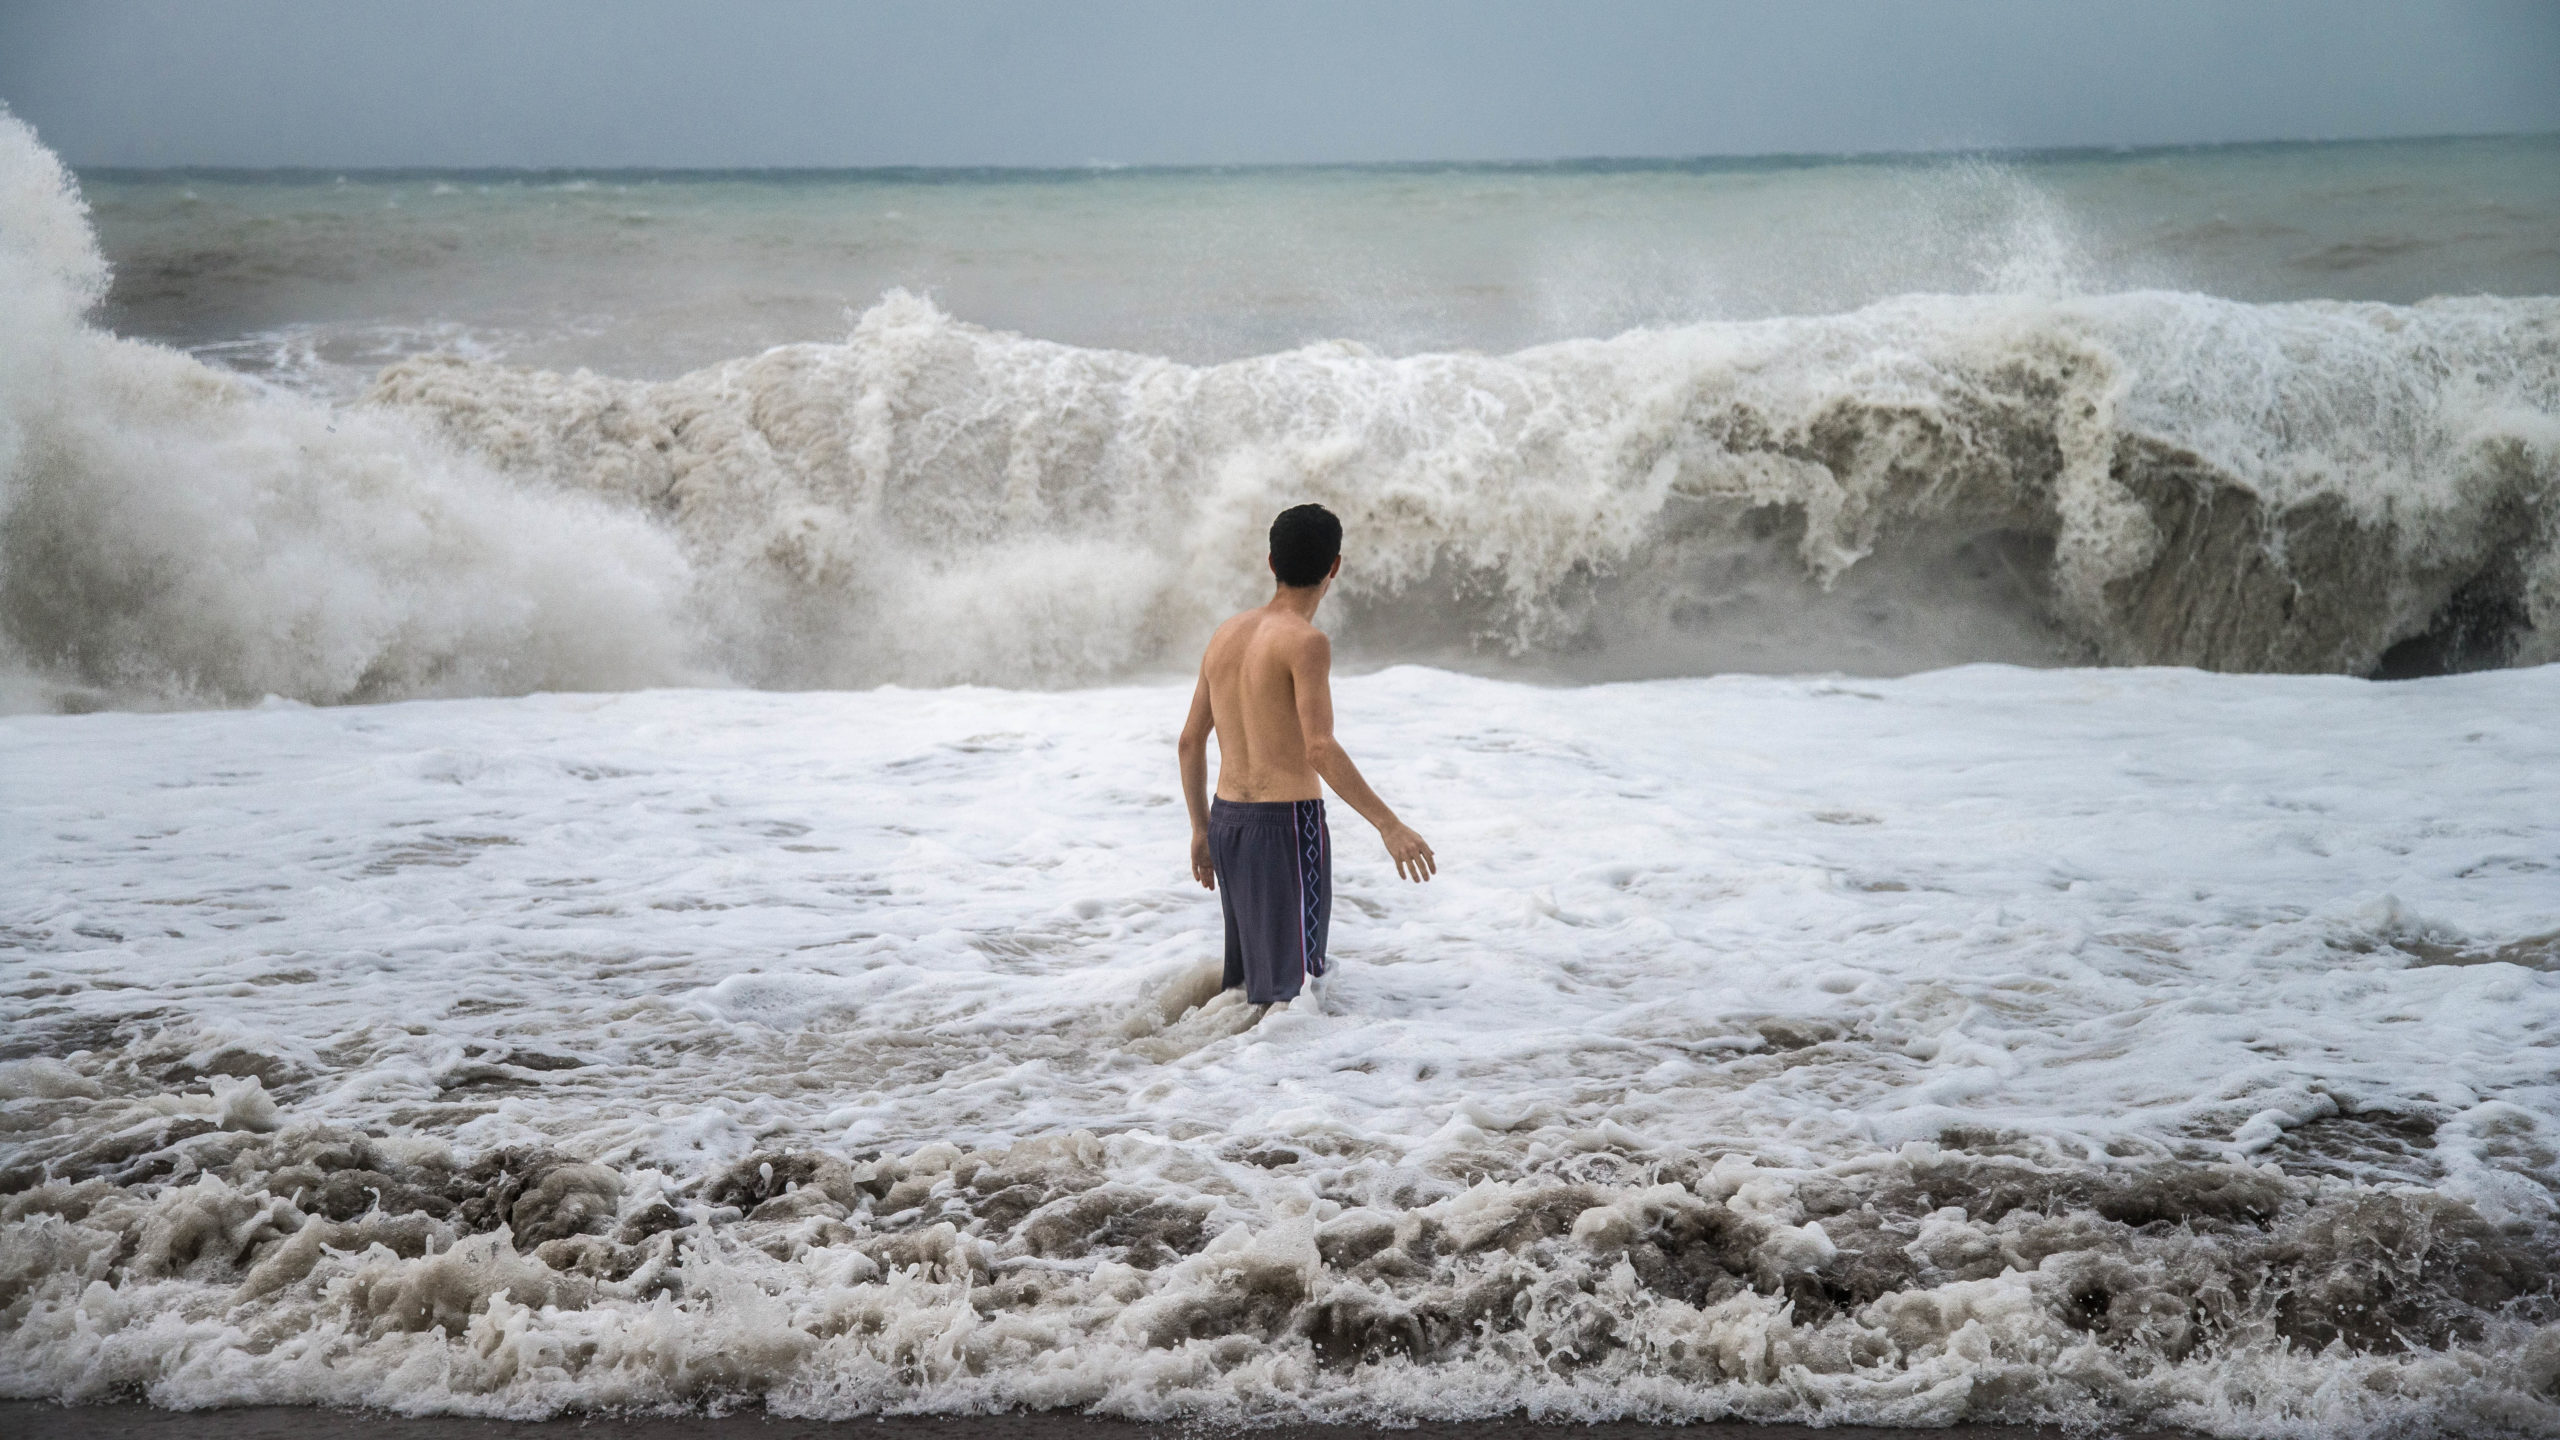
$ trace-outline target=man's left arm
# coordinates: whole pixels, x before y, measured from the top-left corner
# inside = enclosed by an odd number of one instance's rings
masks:
[[[1320,632],[1311,632],[1293,653],[1291,667],[1299,722],[1309,765],[1336,794],[1377,827],[1399,875],[1416,882],[1428,881],[1436,872],[1436,858],[1422,837],[1401,822],[1389,806],[1371,788],[1334,735],[1330,685],[1330,641]]]

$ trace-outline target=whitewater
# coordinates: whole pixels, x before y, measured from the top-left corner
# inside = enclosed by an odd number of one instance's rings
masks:
[[[2343,679],[1970,668],[1887,682],[1728,678],[1561,690],[1397,668],[1340,687],[1348,735],[1448,863],[1430,887],[1401,886],[1372,842],[1340,834],[1338,973],[1281,1017],[1217,994],[1217,909],[1187,878],[1169,754],[1185,691],[675,692],[8,721],[11,1031],[5,1366],[11,1393],[196,1405],[293,1400],[506,1414],[755,1398],[792,1413],[1067,1405],[1141,1416],[1792,1416],[1875,1422],[2141,1418],[2233,1434],[2547,1430],[2560,1415],[2560,1328],[2551,1312],[2560,939],[2550,934],[2557,669],[2391,687]]]
[[[120,301],[79,188],[21,124],[0,124],[0,975],[0,1395],[187,1407],[291,1401],[512,1416],[659,1405],[823,1415],[1047,1407],[1202,1420],[1601,1417],[2178,1424],[2221,1435],[2540,1434],[2560,1425],[2560,956],[2551,710],[2560,699],[2560,300],[2529,294],[2330,299],[2077,284],[2071,215],[2010,176],[1957,173],[1955,194],[1999,200],[1996,243],[1954,238],[1825,306],[1771,270],[1751,304],[1494,347],[1397,345],[1415,316],[1257,347],[1274,314],[1162,347],[1031,338],[892,284],[826,337],[729,347],[761,300],[685,324],[403,310],[433,259],[379,186],[244,189],[236,255],[169,181],[130,182],[114,224],[166,203]],[[1285,1014],[1216,994],[1216,904],[1187,879],[1171,751],[1198,639],[1257,590],[1260,527],[1305,498],[1345,516],[1343,737],[1446,863],[1430,887],[1402,886],[1356,821],[1338,831],[1337,972]],[[262,274],[355,234],[392,237],[358,318],[145,339],[102,326],[190,274]],[[1125,190],[915,188],[884,227],[942,206],[992,237],[1004,205],[1155,217],[1229,180],[1134,178]],[[589,223],[588,181],[538,191],[438,182],[479,228]],[[701,212],[771,241],[837,192],[781,189]],[[1755,203],[1825,205],[1869,178],[1737,179]],[[1692,177],[1568,176],[1632,206]],[[273,224],[257,205],[349,207],[326,225]],[[598,234],[654,233],[614,194]]]

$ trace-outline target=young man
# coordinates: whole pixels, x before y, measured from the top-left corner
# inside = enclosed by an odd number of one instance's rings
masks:
[[[1270,602],[1225,621],[1209,642],[1178,749],[1182,782],[1192,824],[1191,871],[1203,886],[1220,892],[1225,923],[1225,988],[1244,987],[1248,1003],[1260,1005],[1293,1000],[1307,977],[1324,975],[1330,914],[1330,847],[1319,778],[1378,829],[1400,876],[1422,883],[1437,871],[1433,852],[1370,788],[1333,735],[1329,639],[1310,622],[1340,568],[1341,524],[1325,507],[1307,503],[1282,512],[1270,529],[1269,563],[1277,584]],[[1213,727],[1221,756],[1214,806],[1206,793],[1206,748]]]

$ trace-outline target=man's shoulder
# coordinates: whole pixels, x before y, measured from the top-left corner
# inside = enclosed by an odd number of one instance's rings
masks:
[[[1309,621],[1296,616],[1258,607],[1234,614],[1219,624],[1212,634],[1207,647],[1211,651],[1221,649],[1228,641],[1250,634],[1257,651],[1267,652],[1274,648],[1294,653],[1310,649],[1329,649],[1329,636]]]
[[[1273,650],[1293,669],[1306,664],[1313,663],[1330,667],[1330,641],[1326,633],[1306,620],[1289,617],[1285,625],[1274,636]]]
[[[1303,645],[1329,643],[1324,632],[1307,619],[1285,611],[1258,609],[1241,613],[1236,620],[1257,620],[1258,633],[1280,643],[1294,647]]]

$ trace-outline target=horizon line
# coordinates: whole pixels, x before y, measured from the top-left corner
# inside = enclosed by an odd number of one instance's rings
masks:
[[[495,175],[526,177],[643,175],[656,176],[933,176],[1080,179],[1114,176],[1228,174],[1294,171],[1430,172],[1435,171],[1668,171],[1725,168],[1807,168],[1820,165],[1917,162],[1972,159],[2050,160],[2127,158],[2147,155],[2454,143],[2468,141],[2560,139],[2560,130],[2050,146],[1985,146],[1837,151],[1710,152],[1671,156],[1605,155],[1491,159],[1417,159],[1346,161],[1122,162],[1096,158],[1079,164],[756,164],[722,165],[418,164],[384,165],[65,163],[76,175],[250,175],[282,178]]]

